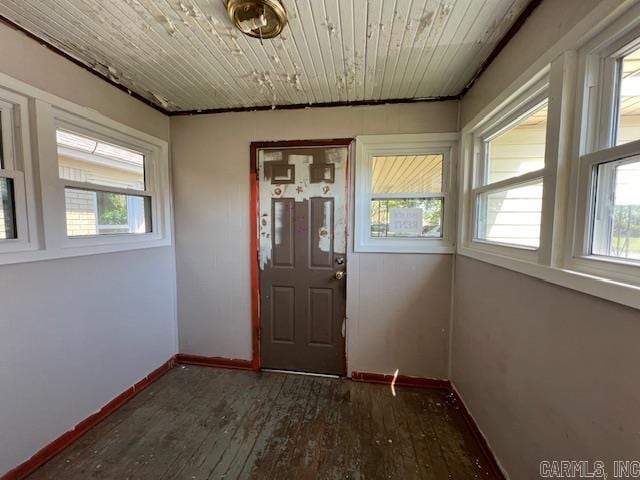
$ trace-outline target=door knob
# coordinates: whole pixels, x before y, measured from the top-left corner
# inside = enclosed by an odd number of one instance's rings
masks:
[[[335,272],[335,277],[337,280],[341,280],[346,276],[346,272],[342,271],[339,271]]]

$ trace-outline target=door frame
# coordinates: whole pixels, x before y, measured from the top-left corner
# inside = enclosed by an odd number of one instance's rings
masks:
[[[260,308],[259,245],[259,191],[258,158],[258,150],[268,148],[324,147],[347,147],[346,186],[345,199],[347,212],[345,253],[348,255],[350,237],[348,234],[350,222],[350,198],[351,188],[349,164],[350,160],[350,147],[355,138],[337,138],[333,139],[299,140],[275,141],[263,141],[251,142],[250,147],[250,217],[251,221],[250,230],[251,283],[252,339],[252,370],[261,370],[260,345],[260,329],[261,325]],[[343,371],[347,373],[346,354],[346,337],[345,339],[345,354]]]

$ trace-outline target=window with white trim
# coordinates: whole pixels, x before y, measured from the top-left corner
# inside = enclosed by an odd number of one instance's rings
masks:
[[[628,259],[636,261],[640,260],[640,155],[599,163],[594,168],[594,181],[593,185],[594,207],[592,225],[591,253],[595,255]]]
[[[451,157],[456,144],[457,134],[435,134],[411,135],[392,135],[360,136],[356,138],[356,223],[355,250],[361,252],[403,252],[426,253],[450,253],[453,249],[451,226]]]
[[[0,265],[171,245],[171,196],[169,174],[168,142],[113,120],[91,109],[79,106],[1,74],[3,84],[0,88]]]
[[[473,218],[472,239],[475,244],[499,247],[508,247],[514,253],[516,249],[534,251],[540,247],[546,148],[548,99],[544,81],[494,115],[493,120],[474,134],[474,161],[472,167],[475,179],[471,194],[473,205]]]
[[[462,130],[461,189],[460,254],[539,278],[549,282],[640,309],[640,261],[638,248],[640,192],[640,4],[626,12],[610,18],[602,31],[579,35],[588,42],[567,39],[560,51],[551,49],[522,74],[518,82],[509,86],[474,117]],[[537,146],[537,155],[521,155],[523,143],[507,141],[512,132],[529,128],[529,120],[546,113],[546,126],[537,133],[525,136]],[[528,205],[535,198],[536,208],[516,209],[517,215],[507,206],[508,193],[515,199],[525,198]],[[503,147],[515,168],[492,171],[493,159],[501,160]],[[538,236],[516,235],[516,241],[509,235],[524,225],[534,224]],[[512,157],[532,159],[522,169]]]
[[[66,232],[68,237],[114,234],[140,234],[150,232],[152,227],[151,216],[151,198],[145,184],[145,154],[139,151],[86,136],[66,129],[58,128],[56,134],[59,175],[64,184],[65,194]]]
[[[0,90],[0,253],[7,253],[32,249],[30,234],[34,229],[32,224],[33,219],[28,216],[28,212],[32,204],[32,199],[28,194],[31,190],[31,169],[29,152],[28,125],[28,99],[12,92]]]
[[[571,268],[617,280],[639,283],[640,251],[640,29],[625,34],[606,32],[594,41],[596,49],[585,48],[582,53],[584,71],[580,73],[584,77],[581,123],[580,155],[577,161],[576,202],[576,221],[574,226]]]
[[[14,179],[8,176],[10,170],[9,166],[11,155],[11,150],[8,146],[9,142],[3,137],[8,136],[11,131],[11,126],[10,109],[0,107],[0,241],[4,240],[17,239],[15,204]]]
[[[40,173],[43,192],[45,232],[48,250],[58,250],[61,255],[123,250],[165,244],[169,241],[168,151],[166,143],[110,121],[95,120],[36,101],[36,117],[39,121]]]

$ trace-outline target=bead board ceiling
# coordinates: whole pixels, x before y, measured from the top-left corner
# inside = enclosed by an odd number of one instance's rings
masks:
[[[457,96],[474,77],[483,63],[526,7],[530,0],[283,0],[289,20],[282,34],[274,39],[261,41],[244,35],[231,24],[222,0],[0,0],[0,15],[120,85],[169,112],[273,106],[376,102],[386,100],[419,99]]]

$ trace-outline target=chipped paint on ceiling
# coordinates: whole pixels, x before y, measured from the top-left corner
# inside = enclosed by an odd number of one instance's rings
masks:
[[[0,0],[0,14],[34,35],[46,41],[105,76],[168,111],[183,111],[300,104],[339,103],[455,96],[459,94],[526,6],[529,0],[283,0],[290,20],[280,37],[263,41],[247,37],[234,28],[227,16],[223,0]]]

